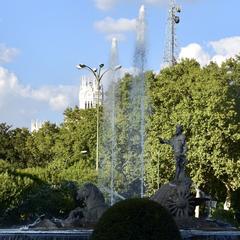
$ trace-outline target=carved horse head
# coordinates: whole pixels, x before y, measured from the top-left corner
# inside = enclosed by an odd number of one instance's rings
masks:
[[[104,197],[102,193],[100,191],[94,184],[90,183],[85,183],[77,192],[77,200],[84,201],[84,204],[85,202],[87,208],[97,206],[105,203]]]

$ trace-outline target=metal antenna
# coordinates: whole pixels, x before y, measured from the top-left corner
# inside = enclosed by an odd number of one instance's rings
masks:
[[[176,23],[177,25],[180,21],[179,15],[178,17],[177,14],[181,12],[181,11],[180,7],[176,5],[175,0],[170,0],[169,3],[169,10],[167,24],[166,32],[166,36],[164,54],[164,66],[172,66],[176,64],[177,63],[176,58],[176,46],[177,48],[176,39]]]

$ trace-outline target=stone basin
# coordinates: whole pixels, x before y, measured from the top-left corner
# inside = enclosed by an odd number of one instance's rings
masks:
[[[26,230],[28,231],[17,229],[0,229],[0,240],[89,240],[93,230],[89,229],[89,230],[84,229],[68,230],[43,231],[37,230]],[[181,234],[183,240],[240,240],[240,231],[215,231],[193,230],[180,230]]]
[[[213,231],[195,230],[180,230],[181,234],[183,240],[240,240],[240,231]]]
[[[0,240],[89,240],[91,233],[92,235],[92,230],[76,229],[75,231],[74,229],[68,230],[54,230],[49,231],[35,230],[30,230],[10,229],[1,229],[0,232]]]

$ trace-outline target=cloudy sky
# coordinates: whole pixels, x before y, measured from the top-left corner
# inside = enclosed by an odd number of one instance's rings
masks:
[[[167,15],[167,0],[35,0],[2,0],[0,14],[0,122],[6,122],[14,127],[30,127],[31,119],[46,120],[59,123],[63,117],[62,113],[67,106],[74,106],[78,104],[78,91],[81,76],[88,73],[76,70],[75,65],[79,63],[85,63],[94,67],[102,62],[108,64],[109,60],[110,39],[116,36],[119,40],[120,62],[126,70],[132,67],[135,42],[135,28],[138,11],[141,4],[145,4],[147,14],[148,30],[148,69],[159,70],[163,62],[163,57]],[[179,58],[196,58],[202,66],[212,60],[220,64],[227,58],[231,57],[240,52],[240,39],[239,18],[240,0],[177,0],[182,9],[180,16],[181,20],[177,30],[177,35],[179,50]]]

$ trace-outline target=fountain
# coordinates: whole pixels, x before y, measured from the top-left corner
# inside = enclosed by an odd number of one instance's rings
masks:
[[[176,222],[178,226],[181,230],[182,238],[185,239],[232,239],[239,239],[240,233],[237,229],[233,227],[228,224],[215,220],[208,218],[201,219],[192,217],[194,212],[194,208],[202,203],[211,201],[211,198],[194,198],[191,189],[192,182],[190,178],[185,174],[185,169],[187,162],[186,152],[187,152],[186,138],[183,132],[183,128],[179,123],[176,127],[176,133],[171,139],[167,140],[159,139],[161,144],[168,144],[172,147],[174,154],[175,161],[176,165],[175,176],[174,180],[161,186],[157,192],[150,198],[157,202],[166,208],[174,217]]]
[[[93,230],[91,230],[108,207],[106,203],[103,195],[99,189],[95,185],[91,183],[85,183],[82,187],[77,190],[76,195],[76,199],[84,203],[83,206],[76,208],[69,213],[68,217],[64,219],[48,218],[44,215],[40,216],[34,223],[30,224],[19,229],[4,229],[0,230],[0,240],[8,240],[37,239],[45,239],[43,240],[59,239],[88,240]]]
[[[110,201],[111,207],[114,203],[114,170],[116,162],[116,154],[115,150],[116,144],[116,138],[115,123],[116,119],[115,112],[115,101],[116,97],[115,90],[115,86],[117,79],[116,73],[115,72],[111,72],[112,85],[112,89],[111,93],[112,97],[112,102],[111,107],[112,105],[111,118],[111,129],[112,133],[111,152],[111,185],[110,187],[111,191],[110,195],[111,197]],[[110,67],[113,68],[119,64],[118,59],[118,54],[117,39],[113,37],[112,42],[111,52],[110,61]]]
[[[102,142],[100,151],[99,174],[99,187],[104,193],[109,195],[109,204],[112,205],[117,201],[127,198],[136,197],[144,197],[144,154],[146,98],[145,95],[145,75],[147,55],[146,46],[146,28],[145,9],[143,5],[140,8],[136,31],[136,46],[134,54],[134,67],[135,71],[134,75],[131,79],[129,88],[130,90],[129,96],[128,111],[123,114],[119,106],[119,100],[117,92],[119,85],[118,81],[119,77],[115,71],[109,71],[108,76],[108,88],[103,105],[103,115]],[[184,161],[179,165],[176,164],[177,171],[175,180],[163,186],[152,198],[168,208],[172,214],[181,217],[187,217],[193,210],[193,200],[190,191],[191,181],[185,176],[184,167],[184,162],[185,153],[182,154],[180,160]],[[51,240],[52,239],[76,239],[85,240],[89,239],[92,232],[91,229],[63,229],[47,231],[43,229],[38,231],[34,230],[21,231],[20,229],[8,229],[0,230],[0,240],[37,239]],[[239,239],[240,235],[239,231],[206,231],[193,229],[195,230],[181,230],[182,239]],[[69,222],[74,221],[80,216],[82,227],[84,226],[83,220],[88,221],[88,213],[84,212],[82,217],[81,213],[82,209],[75,209],[70,213],[69,218],[61,221],[56,221],[63,226],[67,226]],[[113,68],[118,65],[118,43],[116,38],[112,38],[109,68]],[[106,208],[105,202],[101,201],[99,211],[102,213]],[[117,122],[119,115],[124,116],[124,125]],[[160,140],[164,143],[170,143],[170,140]],[[124,145],[120,141],[122,136],[124,136]],[[96,220],[101,216],[95,215]],[[179,160],[176,156],[176,162]],[[40,223],[37,220],[36,224]]]
[[[146,32],[145,9],[143,4],[139,11],[139,15],[136,28],[136,45],[134,55],[134,65],[135,73],[131,80],[129,87],[130,91],[128,99],[128,110],[124,115],[125,123],[116,122],[116,119],[121,118],[122,110],[119,106],[120,100],[116,90],[119,86],[118,77],[113,70],[108,76],[109,84],[104,101],[104,117],[102,132],[103,132],[102,143],[102,148],[100,160],[99,181],[99,185],[102,190],[110,195],[110,204],[125,198],[140,197],[144,197],[144,143],[145,121],[145,78],[144,74],[146,62]],[[110,56],[110,68],[114,68],[118,63],[118,55],[117,40],[113,37]],[[121,137],[126,138],[126,144],[121,144]]]
[[[124,198],[139,197],[144,197],[144,144],[146,96],[145,95],[145,78],[144,73],[146,66],[146,28],[145,11],[144,6],[141,6],[137,23],[137,27],[136,46],[134,56],[134,66],[135,72],[129,84],[129,91],[127,111],[122,115],[119,105],[118,92],[119,82],[114,74],[109,75],[111,83],[105,100],[104,109],[104,126],[103,131],[107,134],[103,134],[103,153],[101,163],[100,182],[103,190],[110,195],[110,205]],[[185,174],[184,153],[180,160],[176,157],[176,179],[168,184],[164,185],[152,198],[159,202],[170,210],[173,215],[181,219],[185,218],[184,222],[191,228],[189,217],[194,211],[195,203],[191,193],[191,181]],[[219,232],[215,231],[208,232],[192,227],[192,230],[181,229],[182,239],[205,239],[209,236],[209,239],[235,239],[240,233],[231,230]],[[113,39],[112,44],[110,62],[110,66],[114,66],[118,64],[118,60],[117,41]],[[125,137],[126,142],[123,145],[120,140],[120,135]],[[117,122],[119,117],[124,120],[122,125]],[[163,140],[162,140],[162,144],[171,141]],[[217,226],[212,223],[208,222],[210,226]],[[126,172],[130,170],[130,173]]]
[[[139,115],[140,119],[138,121],[138,125],[135,130],[140,133],[140,137],[138,145],[139,150],[139,156],[136,157],[140,159],[139,168],[140,172],[141,173],[137,175],[140,176],[140,196],[143,197],[144,195],[144,148],[145,126],[145,78],[146,56],[146,30],[145,9],[143,4],[139,11],[139,16],[137,24],[137,32],[136,47],[134,57],[134,65],[136,72],[136,76],[133,80],[133,83],[131,95],[132,100],[130,109],[132,109],[132,113],[135,113],[137,111],[137,116]],[[130,131],[135,128],[133,126]],[[136,107],[136,111],[133,110]]]
[[[103,191],[110,195],[110,205],[114,205],[116,194],[114,190],[115,175],[116,157],[116,131],[115,127],[116,123],[116,97],[115,90],[117,82],[119,75],[114,71],[109,71],[107,76],[108,82],[108,87],[106,95],[104,99],[103,106],[103,116],[102,137],[101,152],[98,182],[98,184]],[[116,38],[113,38],[112,40],[109,65],[110,69],[114,69],[119,63],[118,58],[118,42]]]

